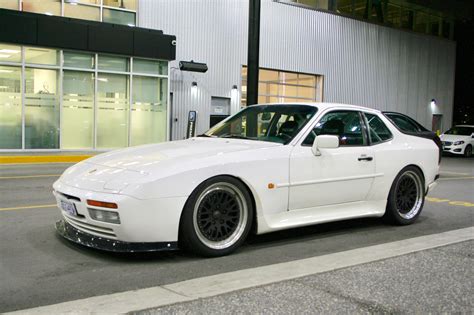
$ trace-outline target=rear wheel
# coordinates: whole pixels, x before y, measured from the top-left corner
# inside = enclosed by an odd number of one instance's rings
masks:
[[[472,147],[471,145],[467,145],[464,151],[464,155],[466,158],[470,158],[472,155]]]
[[[226,176],[217,176],[206,181],[197,187],[188,200],[185,206],[181,220],[180,233],[180,245],[197,254],[210,257],[227,255],[232,252],[244,242],[250,230],[254,211],[249,192],[243,184],[238,180],[232,177]]]
[[[405,225],[413,223],[417,219],[421,212],[424,204],[425,195],[424,184],[424,178],[420,170],[413,166],[409,166],[405,168],[398,174],[393,183],[389,194],[386,211],[384,218],[393,223],[400,225]]]

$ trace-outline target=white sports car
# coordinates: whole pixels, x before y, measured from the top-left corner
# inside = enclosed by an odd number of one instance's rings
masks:
[[[472,156],[474,143],[474,126],[470,125],[458,125],[453,127],[444,133],[440,136],[443,146],[443,152],[450,153],[458,155],[463,155],[468,158]]]
[[[258,234],[319,223],[363,217],[384,217],[397,224],[412,224],[421,213],[425,196],[435,184],[439,169],[438,147],[432,139],[402,133],[379,111],[362,107],[338,104],[315,103],[311,104],[274,104],[250,106],[223,121],[202,135],[190,139],[128,148],[99,155],[72,166],[54,184],[54,194],[63,217],[56,225],[58,232],[67,239],[90,247],[113,251],[136,251],[169,250],[181,247],[205,256],[227,255],[241,245],[251,230]]]

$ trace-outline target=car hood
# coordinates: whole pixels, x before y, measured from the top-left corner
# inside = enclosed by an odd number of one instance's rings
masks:
[[[194,162],[205,158],[218,156],[237,151],[246,151],[275,146],[281,146],[282,144],[260,141],[237,139],[207,138],[193,138],[185,140],[166,142],[158,144],[147,145],[118,150],[96,156],[85,161],[86,163],[99,165],[113,168],[124,169],[143,173],[147,173],[154,169],[157,164],[168,164],[170,161],[183,163],[190,162]]]
[[[442,134],[440,137],[441,140],[444,141],[452,141],[450,142],[457,141],[465,141],[469,139],[471,137],[469,136],[458,135]]]

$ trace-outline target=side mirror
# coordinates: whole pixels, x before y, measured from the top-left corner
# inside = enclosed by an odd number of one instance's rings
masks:
[[[472,133],[471,136],[471,138],[474,138],[474,133]]]
[[[316,137],[313,143],[312,150],[313,154],[316,156],[320,156],[321,154],[320,149],[334,149],[339,147],[339,137],[334,135],[321,135]]]

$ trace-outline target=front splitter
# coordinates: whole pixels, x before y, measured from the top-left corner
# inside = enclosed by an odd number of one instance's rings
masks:
[[[56,222],[55,226],[57,233],[69,241],[91,248],[112,252],[150,252],[163,251],[178,250],[178,242],[124,242],[100,237],[83,232],[77,229],[62,219]]]

